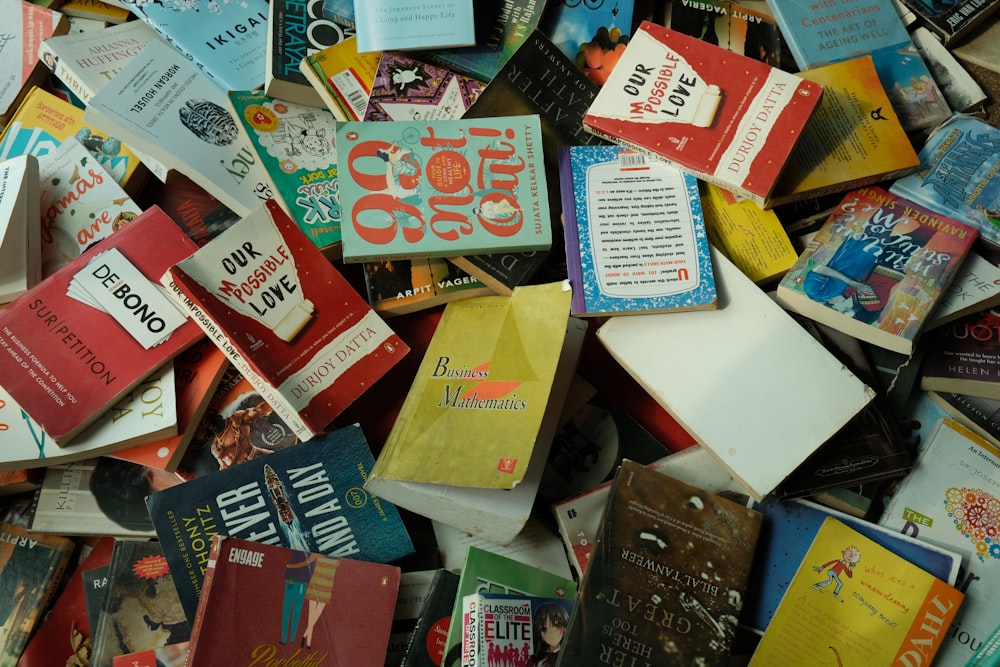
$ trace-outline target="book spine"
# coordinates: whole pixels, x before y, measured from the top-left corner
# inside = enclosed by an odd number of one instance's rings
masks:
[[[480,662],[479,655],[480,614],[481,600],[480,596],[476,594],[470,594],[463,597],[462,635],[461,667],[478,667]]]
[[[297,411],[277,389],[256,371],[233,342],[222,326],[205,312],[202,306],[187,294],[176,279],[173,270],[169,270],[163,279],[168,292],[181,307],[185,309],[206,334],[226,355],[234,367],[260,392],[262,397],[300,440],[308,440],[317,435],[300,417]]]
[[[188,652],[185,665],[194,665],[197,643],[205,623],[207,614],[206,609],[208,605],[209,593],[214,577],[217,563],[223,542],[222,538],[216,537],[212,544],[202,582],[197,609],[191,628]]]

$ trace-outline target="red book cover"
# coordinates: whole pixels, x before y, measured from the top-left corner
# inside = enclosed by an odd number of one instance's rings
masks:
[[[249,664],[374,666],[384,664],[400,580],[399,567],[319,554],[228,537],[215,536],[189,644],[187,667]]]
[[[821,98],[823,87],[750,58],[644,20],[604,85],[582,120],[586,130],[620,144],[632,146],[665,159],[701,178],[765,206],[774,186],[804,126]]]
[[[190,255],[198,248],[161,209],[154,207],[138,216],[133,222],[91,248],[11,303],[0,314],[0,375],[4,388],[56,443],[62,446],[152,372],[202,337],[202,332],[155,284],[168,267]]]
[[[246,377],[278,415],[303,441],[323,432],[332,420],[409,352],[409,347],[394,333],[276,203],[270,201],[169,270],[161,281],[226,354],[234,367]]]

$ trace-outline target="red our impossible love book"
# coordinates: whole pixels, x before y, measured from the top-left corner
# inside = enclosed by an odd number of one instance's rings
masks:
[[[582,124],[588,131],[612,141],[648,152],[668,161],[698,177],[766,207],[776,181],[804,127],[822,97],[822,86],[742,55],[646,21],[639,26],[609,78],[587,111]]]

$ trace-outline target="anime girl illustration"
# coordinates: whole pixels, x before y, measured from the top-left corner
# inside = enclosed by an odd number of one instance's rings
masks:
[[[815,583],[812,588],[820,592],[832,583],[836,583],[833,593],[834,598],[843,603],[839,593],[843,585],[840,575],[845,573],[848,578],[853,578],[853,570],[860,560],[861,553],[857,546],[852,545],[845,548],[842,552],[842,557],[812,568],[815,572],[819,573],[828,568],[828,580]]]
[[[565,607],[556,602],[548,602],[538,607],[534,614],[533,622],[534,634],[534,650],[528,663],[529,667],[553,667],[556,663],[568,621],[568,613]]]

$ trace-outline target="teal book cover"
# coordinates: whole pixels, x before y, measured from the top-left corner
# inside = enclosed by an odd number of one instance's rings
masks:
[[[366,0],[354,3],[354,18],[358,52],[371,52],[375,51],[449,48],[476,44],[473,5],[472,0],[440,0],[436,2],[414,3],[400,3],[396,0]]]
[[[192,2],[184,0],[121,0],[131,13],[148,24],[167,41],[194,63],[224,90],[253,90],[264,85],[267,48],[268,0],[211,0],[207,2]]]
[[[337,159],[335,143],[336,123],[331,113],[324,108],[311,107],[270,97],[260,93],[230,90],[229,97],[236,114],[246,130],[261,163],[265,168],[277,201],[306,235],[327,257],[339,258],[341,237],[341,213],[338,194]]]
[[[576,316],[620,315],[717,308],[717,294],[706,227],[701,207],[697,178],[663,161],[647,158],[644,154],[617,146],[577,146],[560,148],[559,161],[567,271],[573,290],[571,313]]]
[[[400,259],[414,259],[550,249],[552,238],[539,116],[529,115],[464,120],[357,122],[338,123],[336,137],[341,204],[344,218],[342,233],[344,262],[354,263]]]

